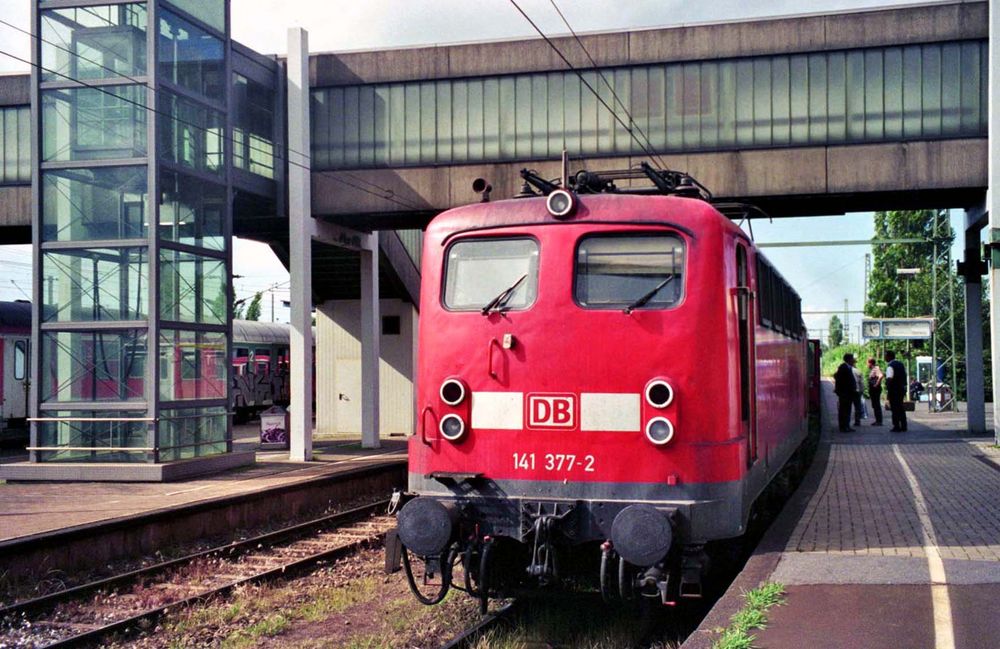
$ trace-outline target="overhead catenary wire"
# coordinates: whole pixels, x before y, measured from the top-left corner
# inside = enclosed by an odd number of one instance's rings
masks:
[[[516,0],[508,0],[515,8],[529,23],[555,53],[578,78],[581,82],[610,113],[613,119],[622,126],[643,152],[653,160],[657,158],[656,154],[649,150],[636,135],[632,127],[625,123],[612,106],[608,104],[600,94],[584,77],[581,71],[574,66],[562,52],[519,5]]]
[[[615,102],[625,113],[629,121],[643,138],[650,149],[654,150],[656,161],[663,170],[667,167],[661,156],[655,150],[651,141],[644,131],[638,124],[624,103],[619,97],[613,86],[608,80],[583,42],[560,9],[555,0],[549,0],[551,4],[587,58],[591,65],[610,92]]]
[[[7,51],[0,50],[1,54],[42,71],[56,75],[68,81],[99,92],[144,110],[205,133],[209,133],[235,146],[237,142],[235,136],[219,133],[208,128],[188,121],[171,114],[118,94],[105,88],[55,70],[50,69]],[[392,190],[366,180],[362,181],[380,191],[375,192],[332,174],[337,172],[321,170],[315,170],[310,166],[293,161],[289,156],[283,156],[278,149],[268,150],[255,147],[248,141],[240,141],[239,145],[245,145],[249,151],[273,156],[275,160],[327,177],[347,186],[411,210],[422,210],[419,206],[397,198]],[[1,19],[0,23],[23,33],[40,42],[46,43],[113,73],[117,77],[127,80],[156,94],[157,90],[141,80],[127,75],[70,50]],[[289,154],[295,154],[308,161],[310,156],[299,151],[285,147]]]

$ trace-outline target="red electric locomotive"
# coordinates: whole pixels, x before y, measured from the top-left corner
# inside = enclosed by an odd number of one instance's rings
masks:
[[[706,192],[685,175],[642,167],[663,195],[627,195],[604,176],[580,172],[573,194],[528,172],[521,173],[548,197],[486,202],[450,210],[433,219],[424,236],[417,387],[417,433],[409,440],[409,499],[397,514],[404,564],[415,594],[427,604],[443,597],[460,562],[465,571],[465,587],[486,606],[489,598],[591,572],[606,596],[698,597],[706,562],[704,544],[744,534],[753,503],[807,437],[806,344],[798,297],[743,232],[710,203]],[[424,562],[424,585],[415,580],[412,554]]]

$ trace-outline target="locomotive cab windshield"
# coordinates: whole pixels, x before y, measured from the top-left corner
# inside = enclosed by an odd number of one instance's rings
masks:
[[[596,309],[623,309],[627,311],[644,306],[657,309],[671,308],[680,301],[683,289],[684,246],[680,238],[671,234],[648,234],[637,235],[603,234],[583,238],[577,247],[576,263],[575,300],[581,307]]]

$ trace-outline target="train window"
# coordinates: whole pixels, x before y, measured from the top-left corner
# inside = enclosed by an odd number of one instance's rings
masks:
[[[26,341],[20,340],[15,342],[14,349],[14,379],[18,381],[24,380],[26,376],[27,355],[26,350]]]
[[[480,238],[460,240],[451,245],[446,256],[444,291],[444,304],[447,309],[458,311],[476,311],[482,309],[507,291],[513,289],[500,306],[506,309],[525,309],[532,305],[537,295],[539,243],[532,238],[514,238],[508,239]]]
[[[653,235],[625,236],[617,234],[590,236],[582,239],[577,248],[574,290],[577,303],[588,308],[624,308],[654,291],[644,308],[657,309],[669,308],[680,301],[683,291],[684,245],[679,237],[671,235]]]

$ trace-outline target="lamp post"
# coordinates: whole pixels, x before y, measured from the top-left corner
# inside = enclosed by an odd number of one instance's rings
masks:
[[[906,309],[905,313],[907,318],[910,318],[909,297],[909,288],[910,280],[921,272],[921,268],[896,268],[896,275],[905,278]],[[907,359],[906,363],[908,373],[911,372],[910,364],[910,357],[912,356],[911,347],[911,342],[908,338],[907,343]],[[915,376],[915,373],[908,374],[911,378]],[[915,371],[915,364],[912,371]]]

